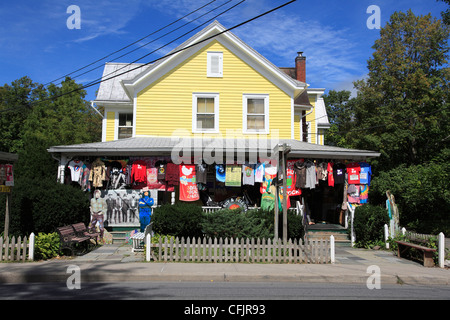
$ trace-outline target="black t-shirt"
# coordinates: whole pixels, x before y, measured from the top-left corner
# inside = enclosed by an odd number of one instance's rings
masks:
[[[334,164],[333,169],[334,183],[337,184],[341,184],[345,183],[345,177],[346,165],[344,165],[344,164],[339,162]]]

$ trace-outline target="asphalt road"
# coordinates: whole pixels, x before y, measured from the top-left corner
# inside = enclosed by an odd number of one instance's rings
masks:
[[[270,300],[370,300],[450,300],[450,286],[444,286],[382,285],[380,289],[368,289],[366,285],[351,284],[299,283],[280,282],[276,283],[238,282],[133,282],[122,282],[118,283],[81,283],[79,288],[69,289],[65,283],[0,284],[0,300],[109,300],[183,300],[195,303],[201,300],[229,300],[238,301],[251,300],[255,301]]]

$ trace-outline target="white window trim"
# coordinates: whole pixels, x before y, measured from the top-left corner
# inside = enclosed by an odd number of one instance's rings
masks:
[[[192,133],[219,133],[219,93],[193,93],[192,98]],[[214,98],[214,129],[201,129],[197,128],[197,102],[198,98]]]
[[[115,134],[115,140],[119,140],[119,115],[122,114],[132,114],[132,121],[134,121],[134,120],[134,115],[132,111],[117,111],[115,115],[115,131],[114,136]],[[131,127],[132,131],[132,137],[134,137],[133,133],[135,125],[134,126],[134,122],[132,126],[123,126],[121,127],[127,128]]]
[[[223,77],[223,52],[207,52],[207,77]],[[215,73],[213,73],[211,69],[212,65],[211,61],[213,56],[215,56],[219,57],[219,72]]]
[[[269,94],[243,94],[243,133],[246,134],[268,134],[270,133],[269,126]],[[265,114],[264,121],[264,126],[265,126],[264,130],[256,131],[257,130],[252,130],[247,128],[247,100],[250,99],[264,99],[264,116]]]

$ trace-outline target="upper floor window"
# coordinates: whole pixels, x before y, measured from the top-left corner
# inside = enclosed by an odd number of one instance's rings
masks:
[[[243,95],[243,127],[244,133],[269,133],[269,95]]]
[[[119,113],[118,118],[118,139],[121,139],[128,138],[132,137],[133,125],[133,114],[131,113]]]
[[[193,94],[193,132],[218,132],[219,100],[219,94],[208,94]]]
[[[223,75],[223,53],[221,52],[207,52],[207,77],[222,77]]]

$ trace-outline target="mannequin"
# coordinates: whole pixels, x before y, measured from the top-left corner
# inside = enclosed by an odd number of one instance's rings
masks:
[[[151,207],[154,203],[154,199],[150,197],[150,192],[146,189],[143,194],[143,196],[139,201],[139,211],[140,227],[140,231],[143,232],[145,231],[145,227],[150,223],[152,210]]]

